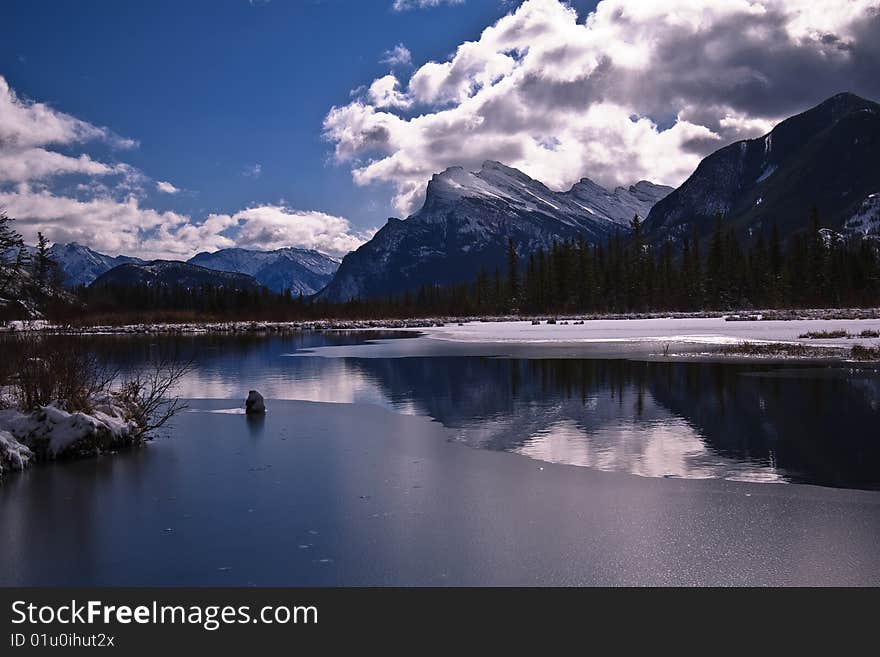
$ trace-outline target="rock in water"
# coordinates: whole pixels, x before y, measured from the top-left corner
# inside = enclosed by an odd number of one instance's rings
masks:
[[[263,396],[258,392],[254,390],[250,390],[246,402],[246,414],[264,414],[266,410]]]

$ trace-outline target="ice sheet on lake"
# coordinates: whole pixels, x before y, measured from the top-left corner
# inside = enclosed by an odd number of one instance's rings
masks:
[[[686,343],[717,345],[735,344],[743,342],[803,342],[819,346],[850,346],[854,343],[852,339],[805,340],[798,337],[810,331],[846,330],[850,333],[859,333],[864,330],[880,330],[880,320],[849,320],[727,321],[721,318],[589,320],[581,324],[547,324],[533,325],[530,321],[508,322],[473,322],[458,326],[421,329],[430,338],[453,341],[505,343],[643,342]],[[878,339],[859,339],[859,343],[876,343]]]

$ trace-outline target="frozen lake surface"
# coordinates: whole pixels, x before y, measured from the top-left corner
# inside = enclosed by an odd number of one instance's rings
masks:
[[[857,320],[809,320],[727,321],[721,318],[593,320],[578,324],[569,323],[550,325],[545,322],[535,326],[529,321],[507,322],[472,322],[459,326],[453,325],[424,329],[425,333],[433,338],[465,342],[561,343],[618,342],[680,343],[711,345],[734,344],[745,341],[788,342],[802,342],[806,344],[850,346],[855,343],[870,345],[880,344],[880,338],[803,339],[798,337],[809,332],[844,330],[853,335],[868,330],[880,332],[880,320],[871,319]]]
[[[628,344],[520,344],[427,337],[392,339],[401,333],[336,332],[275,336],[103,337],[96,343],[104,354],[125,369],[156,351],[194,357],[196,368],[181,385],[191,409],[177,418],[172,434],[145,448],[89,460],[41,466],[8,478],[0,488],[0,584],[213,585],[458,584],[880,584],[880,445],[877,440],[880,374],[871,366],[746,363],[650,362]],[[256,422],[241,414],[245,394],[253,387],[264,393],[270,413]],[[435,331],[482,330],[464,326]]]

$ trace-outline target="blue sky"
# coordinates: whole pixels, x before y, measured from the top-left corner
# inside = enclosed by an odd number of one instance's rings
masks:
[[[464,4],[398,12],[392,10],[392,0],[313,0],[257,2],[242,0],[157,1],[153,2],[5,0],[0,9],[2,23],[11,27],[0,41],[0,72],[19,95],[51,104],[55,108],[140,142],[138,148],[124,154],[124,159],[155,179],[170,181],[187,193],[151,196],[152,205],[199,216],[211,212],[229,212],[254,203],[275,203],[282,199],[297,208],[316,209],[349,218],[354,226],[373,227],[394,213],[388,188],[354,186],[349,170],[330,161],[331,146],[322,137],[322,121],[330,106],[348,103],[350,91],[390,69],[380,62],[383,52],[405,42],[416,62],[446,58],[460,42],[478,36],[483,28],[511,9],[499,0],[470,0]],[[261,175],[243,175],[258,164]]]
[[[880,96],[880,0],[856,0],[829,10],[810,0],[765,0],[759,7],[744,0],[668,0],[664,3],[594,0],[185,0],[153,2],[6,0],[0,6],[0,23],[7,27],[0,42],[0,202],[30,241],[39,229],[55,241],[81,241],[105,252],[174,257],[235,245],[260,249],[296,244],[341,255],[362,242],[390,216],[404,217],[419,207],[430,175],[454,164],[477,169],[485,159],[501,160],[559,190],[586,176],[608,187],[644,180],[679,185],[706,154],[733,141],[762,135],[779,120],[844,89],[876,99]],[[398,46],[405,61],[389,62],[387,52]]]

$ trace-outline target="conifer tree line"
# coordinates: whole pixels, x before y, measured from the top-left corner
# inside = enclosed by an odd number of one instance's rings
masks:
[[[77,302],[52,308],[60,320],[87,320],[87,313],[109,316],[158,311],[190,314],[189,318],[290,320],[529,314],[604,313],[822,307],[880,307],[880,239],[855,236],[844,238],[832,231],[821,229],[821,217],[813,210],[808,228],[782,241],[775,226],[746,245],[719,214],[710,236],[701,239],[695,229],[676,246],[669,242],[656,245],[646,242],[639,216],[633,217],[629,234],[616,233],[606,244],[591,245],[582,239],[558,242],[522,257],[515,242],[508,241],[504,268],[481,269],[474,280],[450,286],[425,285],[403,294],[331,304],[287,292],[279,294],[263,289],[241,290],[217,287],[103,285],[74,291]],[[21,292],[22,281],[32,290],[44,290],[44,297],[60,286],[58,266],[48,256],[48,241],[40,234],[36,250],[29,255],[7,216],[0,214],[0,296]]]
[[[14,228],[12,218],[0,210],[0,297],[15,299],[25,298],[35,301],[50,294],[60,286],[60,272],[58,266],[49,256],[49,241],[41,232],[37,232],[38,242],[33,254],[25,247],[22,237]]]
[[[92,286],[79,290],[79,295],[89,309],[99,312],[150,310],[177,311],[191,311],[219,317],[230,315],[238,316],[248,311],[264,311],[291,301],[291,296],[273,293],[268,288],[250,289],[227,288],[211,285],[204,285],[189,287],[181,285],[142,285],[104,284],[99,286]]]
[[[677,248],[667,241],[658,246],[646,244],[639,216],[633,218],[629,235],[615,234],[606,245],[590,245],[582,239],[559,242],[530,254],[522,264],[511,241],[508,245],[508,272],[481,270],[473,284],[442,289],[422,288],[411,304],[457,308],[461,314],[533,314],[718,310],[758,308],[864,307],[880,305],[880,252],[877,239],[852,236],[845,239],[831,230],[822,230],[819,212],[813,209],[808,229],[792,235],[784,246],[775,224],[767,238],[762,233],[749,246],[744,246],[733,228],[725,225],[722,215],[716,216],[711,236],[702,240],[694,229]]]

